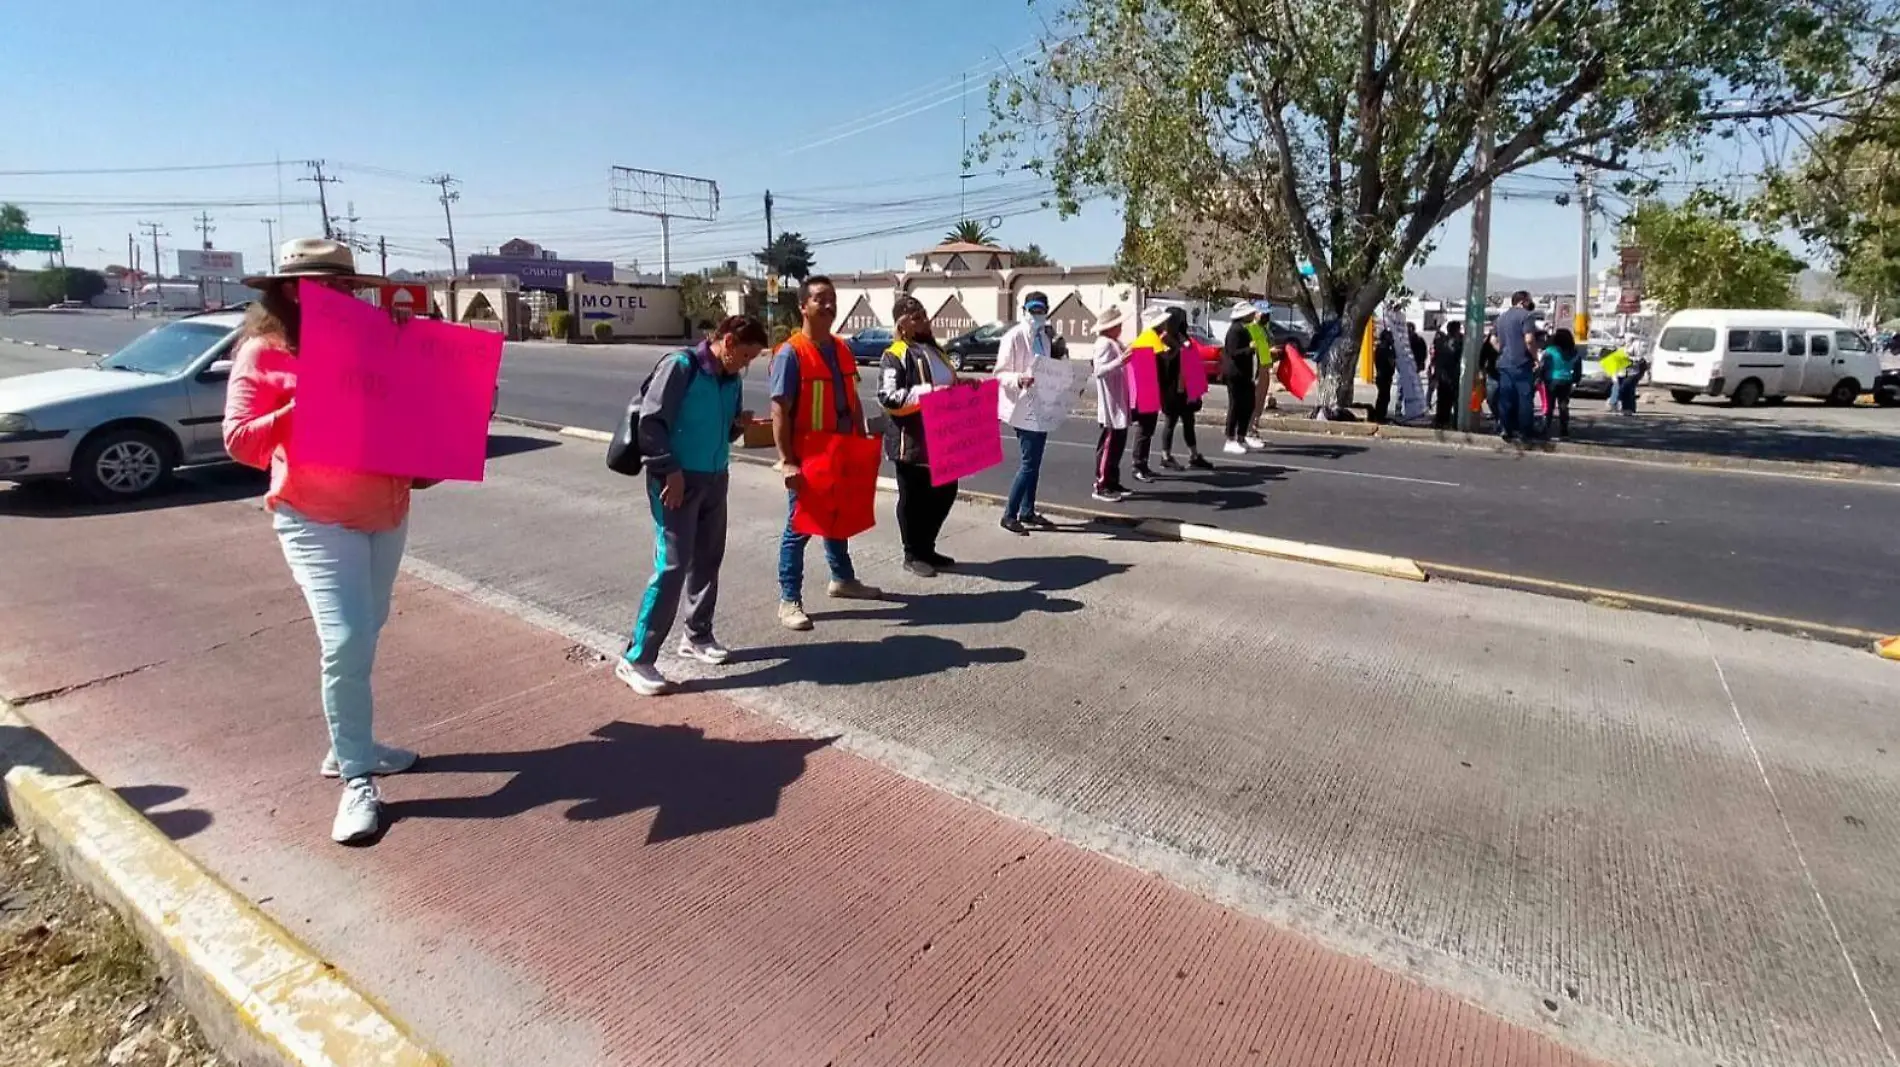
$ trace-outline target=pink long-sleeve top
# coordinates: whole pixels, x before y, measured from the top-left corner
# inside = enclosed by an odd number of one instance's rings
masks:
[[[265,505],[274,511],[280,503],[315,521],[367,532],[379,532],[398,528],[409,513],[412,479],[306,464],[289,462],[288,449],[297,381],[297,357],[262,338],[249,338],[238,347],[228,387],[222,429],[226,449],[236,461],[272,474]]]

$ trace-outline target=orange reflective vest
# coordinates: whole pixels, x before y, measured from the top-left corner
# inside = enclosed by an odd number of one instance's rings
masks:
[[[818,432],[833,432],[836,428],[836,401],[832,394],[835,387],[833,371],[810,337],[801,329],[787,339],[799,361],[799,392],[793,414],[794,436]],[[861,433],[865,424],[857,391],[858,373],[847,342],[833,335],[834,350],[847,383],[846,396],[851,425],[847,433]]]

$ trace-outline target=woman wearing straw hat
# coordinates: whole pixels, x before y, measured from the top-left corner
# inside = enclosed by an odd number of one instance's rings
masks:
[[[243,280],[261,293],[244,320],[228,390],[222,430],[226,448],[236,461],[271,472],[265,501],[291,573],[302,590],[316,626],[320,647],[321,699],[331,744],[319,772],[345,783],[331,834],[339,844],[373,840],[380,826],[380,799],[371,775],[394,774],[412,767],[416,754],[374,741],[370,677],[380,632],[389,615],[393,585],[404,550],[411,489],[420,485],[407,478],[293,463],[288,452],[296,400],[301,329],[299,287],[306,280],[347,294],[385,281],[356,271],[350,248],[328,239],[302,238],[283,244],[276,272]]]

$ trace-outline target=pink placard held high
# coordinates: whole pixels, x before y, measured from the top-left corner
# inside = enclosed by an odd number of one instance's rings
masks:
[[[926,452],[933,485],[943,485],[1001,464],[1003,457],[997,414],[1000,385],[994,378],[973,386],[957,386],[935,389],[920,398]]]
[[[398,323],[375,305],[307,281],[300,285],[301,332],[297,401],[290,448],[296,462],[403,477],[444,480],[483,480],[489,420],[504,342],[499,334],[422,319]]]

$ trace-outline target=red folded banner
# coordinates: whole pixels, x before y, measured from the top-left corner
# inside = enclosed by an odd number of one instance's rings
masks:
[[[1310,363],[1305,360],[1294,346],[1290,343],[1283,346],[1283,356],[1275,362],[1274,373],[1278,381],[1296,398],[1304,400],[1317,382],[1317,375]]]
[[[835,433],[806,433],[799,438],[800,468],[804,483],[797,493],[792,519],[793,531],[827,539],[844,540],[875,527],[876,484],[882,456],[881,438]]]

